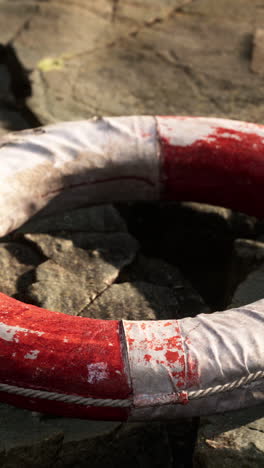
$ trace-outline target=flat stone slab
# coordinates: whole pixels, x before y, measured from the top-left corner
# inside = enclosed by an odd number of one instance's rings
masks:
[[[66,232],[75,232],[108,233],[121,232],[127,230],[124,220],[121,217],[116,209],[111,205],[100,205],[81,208],[69,211],[66,210],[62,213],[57,213],[56,216],[42,216],[40,212],[17,230],[16,233],[54,233],[63,231]]]
[[[19,242],[9,242],[5,243],[0,243],[0,291],[11,296],[16,296],[20,289],[26,288],[33,280],[33,271],[39,263],[40,264],[43,260],[43,256],[31,247]]]
[[[133,283],[127,283],[115,284],[111,286],[89,305],[82,310],[82,315],[92,318],[96,318],[126,320],[155,320],[176,319],[183,318],[183,313],[178,298],[177,291],[174,291],[170,288],[137,281]]]
[[[39,414],[14,408],[7,405],[0,405],[0,462],[1,468],[16,468],[20,466],[24,468],[70,468],[74,467],[83,468],[90,466],[94,468],[133,468],[138,466],[146,468],[160,467],[171,468],[173,455],[177,452],[177,459],[181,459],[185,438],[189,436],[189,432],[192,427],[191,422],[187,423],[181,431],[173,424],[169,425],[156,423],[142,424],[124,424],[109,422],[101,422],[43,416]]]
[[[264,275],[264,262],[262,265],[254,271],[249,274],[246,278],[237,288],[234,293],[231,304],[231,307],[237,307],[245,305],[254,302],[258,300],[263,299]]]
[[[49,260],[39,265],[36,270],[35,281],[27,290],[25,296],[28,301],[32,301],[38,305],[51,310],[56,310],[76,316],[100,294],[114,282],[119,274],[120,269],[132,261],[138,249],[137,243],[128,233],[102,234],[74,233],[66,238],[58,236],[54,237],[47,234],[25,234],[25,238],[35,244]]]
[[[194,468],[245,468],[247,467],[262,468],[264,461],[264,406],[259,407],[247,409],[242,411],[230,412],[213,417],[203,418],[200,427],[194,458]]]
[[[263,76],[264,74],[264,29],[257,29],[254,36],[252,57],[251,66],[252,71],[259,74]]]
[[[0,25],[0,42],[5,43],[11,40],[21,62],[26,69],[31,70],[32,96],[28,101],[29,108],[42,123],[88,118],[94,115],[169,114],[211,115],[263,122],[261,103],[264,96],[261,76],[252,72],[250,53],[255,24],[262,21],[263,14],[257,1],[234,0],[231,7],[229,0],[204,0],[199,2],[184,0],[145,0],[141,2],[101,0],[97,2],[81,0],[68,0],[64,2],[40,2],[36,0],[23,0],[11,2],[5,0],[1,2],[2,19]],[[260,55],[261,41],[256,41],[253,63],[253,69],[262,61],[256,58]],[[236,17],[236,28],[232,21]]]
[[[209,313],[210,309],[201,296],[184,276],[178,268],[160,259],[156,258],[146,257],[142,255],[138,255],[133,262],[121,271],[119,277],[120,282],[128,282],[132,283],[136,282],[134,289],[136,291],[148,300],[149,306],[154,305],[153,318],[159,319],[172,317],[177,319],[189,316],[195,316],[200,313]],[[152,287],[154,294],[151,293],[151,289],[148,291],[140,288],[140,284]],[[164,292],[156,302],[155,296],[162,292],[162,287]],[[172,308],[168,307],[172,298],[174,298],[172,301]],[[138,312],[134,311],[133,313],[136,318]],[[128,304],[128,311],[132,306]],[[164,299],[161,298],[164,294]],[[135,318],[133,320],[138,320]]]
[[[226,208],[190,202],[179,203],[165,202],[158,203],[139,203],[124,207],[119,205],[119,210],[126,220],[128,225],[128,229],[139,241],[145,253],[150,257],[159,257],[171,264],[176,265],[183,274],[189,280],[196,291],[200,294],[214,311],[224,307],[225,294],[229,277],[230,261],[232,257],[233,244],[236,238],[246,237],[250,238],[255,237],[256,219],[240,213],[236,213]],[[158,275],[159,268],[169,271],[167,266],[157,265],[157,269],[153,267],[152,277],[157,276],[160,282],[162,275]],[[142,275],[146,268],[136,267],[138,277],[145,281]],[[174,273],[175,285],[177,281]],[[194,309],[198,311],[195,306],[193,301]],[[151,274],[151,266],[148,270]],[[189,309],[192,316],[191,309],[191,305]]]
[[[239,290],[244,291],[245,289],[244,281],[251,283],[251,276],[253,281],[253,285],[252,294],[254,295],[256,291],[256,285],[254,285],[254,277],[259,274],[255,271],[264,264],[264,242],[248,239],[241,239],[237,238],[234,242],[230,269],[229,274],[229,284],[227,294],[227,299],[228,303],[235,303],[240,295]],[[247,296],[246,300],[250,298]]]

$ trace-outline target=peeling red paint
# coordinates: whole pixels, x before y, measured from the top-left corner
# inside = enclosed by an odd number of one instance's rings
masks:
[[[147,355],[146,353],[144,357],[145,361],[149,362],[152,358],[152,356],[148,354]]]
[[[219,126],[212,131],[206,138],[199,139],[190,145],[184,146],[176,145],[166,134],[160,134],[160,141],[163,164],[163,198],[173,200],[192,200],[215,204],[246,212],[251,215],[264,217],[264,205],[260,195],[263,190],[264,166],[264,138],[254,132],[250,134],[247,127],[247,132],[224,128]]]
[[[186,379],[188,388],[199,385],[200,377],[199,372],[198,363],[194,356],[189,352],[187,352],[187,374]]]
[[[170,391],[177,392],[177,388],[186,388],[186,379],[185,354],[181,335],[178,322],[175,320],[170,322],[156,321],[149,321],[144,322],[144,328],[141,323],[133,322],[128,323],[124,322],[126,337],[128,345],[128,353],[133,382],[139,368],[140,375],[144,374],[144,369],[148,369],[148,376],[153,375],[154,381],[160,372],[163,376],[167,375],[167,379]]]
[[[156,346],[155,349],[155,351],[161,351],[165,348],[162,346]]]
[[[188,393],[183,391],[182,390],[179,394],[179,403],[182,403],[180,404],[185,405],[189,403],[188,397]]]
[[[20,302],[1,293],[0,295],[0,382],[23,387],[68,394],[74,394],[86,397],[122,399],[127,397],[132,393],[125,370],[124,365],[118,330],[120,322],[113,320],[96,320],[73,316],[47,310]],[[15,396],[6,398],[5,392],[0,392],[0,401],[17,401],[18,406],[21,398]],[[39,408],[57,406],[48,402],[39,401]],[[29,359],[24,356],[32,356],[32,350],[38,350],[37,359]],[[109,341],[113,345],[109,348]],[[64,341],[66,335],[68,341]],[[87,411],[83,410],[87,416]]]
[[[179,359],[179,353],[176,351],[172,351],[168,350],[165,354],[166,358],[167,358],[168,362],[174,363],[178,361]]]

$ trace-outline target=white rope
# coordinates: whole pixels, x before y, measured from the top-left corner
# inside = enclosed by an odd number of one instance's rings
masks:
[[[37,390],[14,386],[6,384],[0,384],[0,393],[1,391],[20,396],[31,398],[36,398],[67,403],[80,405],[88,407],[92,406],[103,407],[122,407],[124,408],[133,406],[133,401],[129,399],[103,399],[87,398],[74,395],[60,394],[60,393]],[[264,378],[264,371],[258,371],[227,384],[189,392],[187,394],[189,400],[199,399],[221,393],[228,392]],[[160,402],[160,406],[169,403],[163,402],[165,403]]]
[[[203,389],[195,391],[188,392],[188,397],[190,400],[203,398],[209,396],[234,390],[243,386],[264,378],[264,371],[258,371],[255,373],[253,373],[227,384],[215,386],[216,387],[210,387],[206,389]]]
[[[6,392],[12,394],[25,397],[42,399],[56,401],[67,403],[80,405],[90,407],[90,406],[111,407],[128,407],[132,405],[132,401],[127,399],[103,399],[87,398],[79,396],[73,395],[62,394],[58,393],[32,389],[28,389],[21,387],[14,386],[6,384],[0,384],[0,391]]]

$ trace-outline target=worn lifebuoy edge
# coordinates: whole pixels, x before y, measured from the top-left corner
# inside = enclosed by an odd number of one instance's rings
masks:
[[[264,375],[263,366],[264,358],[263,339],[264,327],[263,300],[242,308],[211,314],[201,314],[196,317],[177,320],[123,322],[98,320],[66,315],[59,312],[53,312],[20,302],[1,293],[0,298],[0,400],[33,410],[84,418],[122,420],[170,419],[219,412],[258,404],[264,401]]]
[[[81,355],[83,339],[79,322],[68,323],[65,315],[59,314],[60,327],[56,329],[56,314],[26,305],[15,305],[13,300],[1,294],[1,333],[2,385],[0,394],[4,401],[35,409],[68,415],[107,419],[158,419],[209,413],[256,404],[263,401],[263,356],[261,345],[263,334],[263,301],[235,310],[178,321],[125,323],[82,320],[86,331],[87,348],[91,354],[83,362]],[[211,202],[220,197],[222,204],[260,215],[263,209],[263,126],[219,119],[157,117],[128,117],[62,124],[8,136],[0,146],[2,170],[0,215],[3,222],[3,233],[10,231],[43,207],[58,209],[68,200],[70,206],[80,205],[86,201],[97,202],[115,199],[154,199],[162,196],[174,199],[188,198]],[[61,333],[73,331],[72,353],[68,354]],[[104,344],[114,343],[113,353],[103,347],[100,337],[103,328]],[[99,376],[91,392],[88,379],[93,380],[93,370]],[[38,346],[45,335],[41,350],[32,348],[37,338]],[[126,338],[120,341],[120,330],[124,331]],[[225,192],[218,190],[227,182]],[[51,366],[54,358],[60,365]],[[113,386],[119,394],[111,394]],[[49,323],[45,322],[44,317],[49,317]]]
[[[60,123],[31,130],[9,134],[1,139],[0,146],[1,165],[0,182],[0,235],[3,236],[18,227],[34,214],[41,210],[45,213],[96,203],[127,200],[154,200],[158,199],[199,201],[226,206],[259,217],[264,216],[263,190],[264,170],[264,127],[260,125],[222,119],[186,117],[163,117],[135,116],[133,117],[112,117],[84,121]]]

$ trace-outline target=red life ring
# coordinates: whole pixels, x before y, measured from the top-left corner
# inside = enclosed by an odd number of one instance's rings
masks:
[[[264,402],[264,300],[236,309],[177,320],[132,322],[95,320],[48,311],[16,300],[0,293],[0,401],[35,410],[75,417],[101,419],[124,420],[166,419],[212,413],[258,404]],[[0,235],[4,235],[19,226],[40,209],[48,212],[83,204],[125,200],[151,199],[190,200],[222,205],[258,216],[264,216],[264,126],[222,119],[179,117],[141,117],[104,118],[58,124],[8,135],[0,141],[1,168],[0,181]]]

